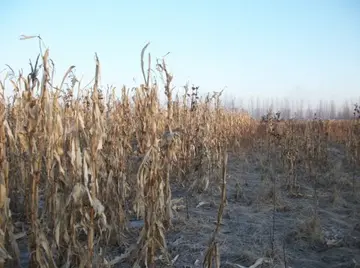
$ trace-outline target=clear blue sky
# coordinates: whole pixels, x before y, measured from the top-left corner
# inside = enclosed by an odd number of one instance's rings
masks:
[[[87,81],[91,80],[94,72],[94,52],[98,53],[102,66],[102,84],[126,85],[132,87],[135,79],[138,83],[142,82],[140,67],[140,51],[147,41],[151,42],[149,49],[153,57],[160,57],[168,52],[167,61],[170,69],[174,75],[174,84],[178,89],[188,81],[200,86],[203,91],[219,90],[226,87],[227,95],[245,99],[259,96],[262,100],[271,97],[309,100],[330,99],[341,100],[360,96],[360,1],[356,0],[282,0],[214,1],[208,0],[188,1],[111,1],[107,0],[97,1],[50,1],[24,1],[2,1],[0,12],[0,29],[1,33],[0,52],[1,66],[8,64],[17,70],[21,68],[28,70],[29,58],[35,59],[38,52],[38,45],[35,40],[19,41],[19,35],[40,35],[50,49],[51,57],[57,65],[57,76],[59,80],[69,65],[76,65],[76,71],[79,76],[83,74]]]

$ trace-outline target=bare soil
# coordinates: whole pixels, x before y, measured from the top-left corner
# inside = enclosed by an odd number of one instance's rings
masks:
[[[329,268],[334,267],[349,268],[360,267],[360,197],[358,187],[354,195],[352,184],[353,177],[344,160],[344,153],[338,148],[333,148],[329,150],[330,162],[328,171],[319,177],[319,185],[317,190],[318,200],[318,221],[314,220],[314,191],[312,185],[299,176],[301,187],[297,196],[291,195],[282,185],[282,179],[286,176],[280,172],[276,175],[276,203],[274,212],[274,200],[271,195],[273,191],[273,185],[266,177],[261,164],[265,156],[253,152],[245,155],[229,155],[227,193],[227,204],[224,214],[222,227],[218,238],[220,249],[222,267],[248,267],[254,264],[259,258],[272,256],[274,261],[257,267]],[[215,224],[220,198],[220,190],[194,195],[189,199],[189,220],[185,210],[178,213],[176,217],[174,230],[167,235],[168,246],[172,256],[179,255],[175,263],[175,267],[194,267],[201,266],[210,236],[215,228]],[[174,191],[174,197],[181,197],[181,193]],[[271,241],[271,233],[273,229],[274,234],[273,247]]]

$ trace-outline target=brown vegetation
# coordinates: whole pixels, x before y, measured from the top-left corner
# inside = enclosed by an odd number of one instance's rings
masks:
[[[105,95],[99,85],[100,63],[96,56],[94,86],[83,92],[71,66],[58,87],[52,84],[52,63],[47,49],[41,57],[41,69],[36,63],[30,75],[8,76],[15,94],[12,104],[2,98],[0,105],[1,126],[0,131],[0,267],[20,267],[27,244],[29,255],[29,267],[124,267],[128,265],[165,266],[198,265],[202,262],[205,267],[221,266],[245,267],[222,258],[223,227],[228,229],[226,222],[237,209],[234,205],[246,201],[248,207],[255,203],[270,206],[271,213],[268,250],[254,259],[241,260],[255,267],[292,266],[285,245],[292,239],[302,240],[310,244],[329,248],[339,241],[329,239],[322,234],[320,213],[322,194],[330,189],[333,203],[351,193],[350,203],[358,210],[358,197],[357,169],[360,160],[359,119],[344,121],[326,121],[317,119],[306,121],[289,120],[281,122],[269,118],[265,123],[254,120],[247,114],[227,110],[221,104],[221,93],[215,93],[203,99],[198,98],[197,88],[186,89],[183,95],[173,95],[170,74],[164,61],[157,64],[159,74],[163,77],[167,106],[162,108],[159,101],[160,87],[150,77],[150,67],[146,70],[142,61],[144,81],[132,94],[122,87],[120,100],[115,99],[115,89],[110,87]],[[210,240],[205,245],[201,261],[181,256],[182,252],[175,252],[176,242],[168,242],[187,222],[191,223],[194,233],[203,231]],[[303,200],[311,200],[311,212],[302,224],[296,224],[281,248],[277,244],[277,214],[295,209],[285,202],[287,198],[301,204]],[[213,203],[197,199],[206,195],[214,197],[217,216],[216,224],[206,230],[196,230],[196,224],[192,223],[193,211]],[[351,180],[341,180],[335,176],[324,176],[333,168],[331,150],[346,151],[346,163],[352,171]],[[253,196],[246,196],[246,188],[250,183],[245,169],[234,173],[232,160],[247,164],[247,168],[260,167],[259,178],[255,185],[260,192],[252,192]],[[133,227],[140,222],[140,230]],[[360,211],[353,210],[354,218]],[[78,98],[73,96],[78,89]]]

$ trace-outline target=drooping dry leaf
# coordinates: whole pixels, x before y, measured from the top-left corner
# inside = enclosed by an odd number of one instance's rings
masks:
[[[93,208],[94,208],[96,216],[97,215],[103,215],[105,210],[105,208],[100,201],[96,198],[94,198],[92,204]]]
[[[6,132],[11,141],[12,142],[16,141],[15,140],[14,136],[9,125],[7,120],[4,120],[3,123],[6,130]]]
[[[18,138],[22,148],[25,151],[29,151],[29,141],[25,133],[21,132],[18,132],[17,134],[17,138]]]
[[[55,227],[55,241],[57,246],[59,247],[60,245],[60,222],[57,222],[56,226]]]
[[[74,204],[78,204],[80,200],[85,194],[87,191],[86,187],[80,183],[77,183],[73,188],[71,195],[68,199],[66,206],[66,208],[69,204],[71,200],[72,197]]]
[[[6,188],[4,182],[0,182],[0,209],[3,209],[5,207],[5,203],[7,196],[6,192]]]

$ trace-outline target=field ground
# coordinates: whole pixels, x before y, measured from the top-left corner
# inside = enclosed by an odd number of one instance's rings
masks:
[[[334,267],[351,268],[360,267],[360,206],[358,186],[354,193],[353,183],[353,172],[348,166],[345,155],[345,149],[338,145],[328,147],[329,170],[318,177],[317,201],[318,220],[314,219],[315,212],[314,189],[300,169],[297,171],[300,188],[297,195],[291,195],[283,185],[285,174],[278,165],[274,170],[275,184],[275,199],[273,198],[274,186],[266,170],[266,153],[253,149],[246,152],[229,154],[227,173],[227,202],[218,239],[221,257],[221,267],[249,267],[262,257],[265,261],[272,255],[273,262],[251,267],[329,268]],[[215,226],[220,199],[219,181],[212,177],[209,188],[201,193],[193,192],[187,196],[186,187],[172,184],[173,200],[178,200],[178,210],[174,212],[173,227],[166,235],[167,245],[171,258],[175,258],[174,267],[201,267],[204,255]],[[124,244],[132,245],[139,236],[139,226],[131,228],[124,238]],[[18,241],[24,267],[28,261],[27,242],[21,237]],[[124,253],[124,247],[112,248],[107,250],[108,260]],[[123,261],[112,267],[129,267]],[[273,250],[271,245],[271,234],[274,230]],[[275,218],[273,226],[273,214]]]
[[[354,197],[351,184],[352,176],[346,168],[343,151],[339,147],[329,149],[331,165],[329,170],[319,178],[320,184],[318,191],[318,209],[319,219],[317,223],[313,220],[314,210],[313,189],[302,182],[299,196],[292,196],[278,183],[276,198],[274,253],[274,262],[270,264],[264,263],[261,267],[325,268],[338,267],[347,268],[360,267],[360,204]],[[223,223],[218,239],[220,247],[222,267],[250,267],[260,258],[267,257],[271,252],[270,234],[272,229],[273,213],[272,185],[262,172],[263,154],[253,152],[240,155],[229,154],[227,188],[227,205],[224,212]],[[211,186],[208,191],[198,194],[192,194],[188,199],[188,212],[184,205],[174,216],[174,228],[167,235],[168,249],[173,259],[177,256],[174,267],[201,267],[204,254],[207,248],[209,239],[214,229],[220,200],[220,190]],[[174,199],[181,198],[185,200],[186,191],[181,187],[174,187],[173,194]],[[134,242],[138,235],[134,227],[134,237],[127,237]],[[123,262],[116,267],[127,267]],[[284,173],[277,176],[279,182]],[[285,255],[286,267],[283,261]]]
[[[360,204],[353,199],[351,193],[351,187],[341,193],[341,186],[345,188],[350,185],[350,176],[342,164],[343,154],[335,148],[332,152],[333,169],[323,176],[334,176],[336,184],[330,187],[320,187],[319,192],[319,208],[320,230],[307,226],[311,221],[313,213],[313,189],[303,186],[301,190],[303,197],[295,198],[287,196],[287,192],[280,189],[275,216],[275,251],[278,256],[279,262],[283,261],[283,249],[285,244],[285,254],[288,267],[311,267],[315,268],[346,267],[356,267],[355,262],[360,266]],[[260,161],[263,156],[252,153],[251,155],[229,156],[227,194],[228,202],[225,212],[219,240],[221,244],[221,259],[224,267],[237,267],[225,263],[229,263],[251,266],[258,258],[266,257],[270,250],[270,235],[273,211],[272,198],[267,198],[272,187],[262,179]],[[196,260],[201,260],[201,256],[206,249],[210,234],[214,231],[219,199],[219,194],[202,194],[191,199],[189,208],[190,220],[184,220],[186,213],[178,213],[179,223],[175,225],[176,229],[168,237],[168,243],[173,255],[179,254],[176,267],[193,267]],[[201,202],[208,202],[202,206],[195,208]],[[339,193],[334,193],[334,189],[339,189]],[[313,242],[309,239],[315,235]]]

